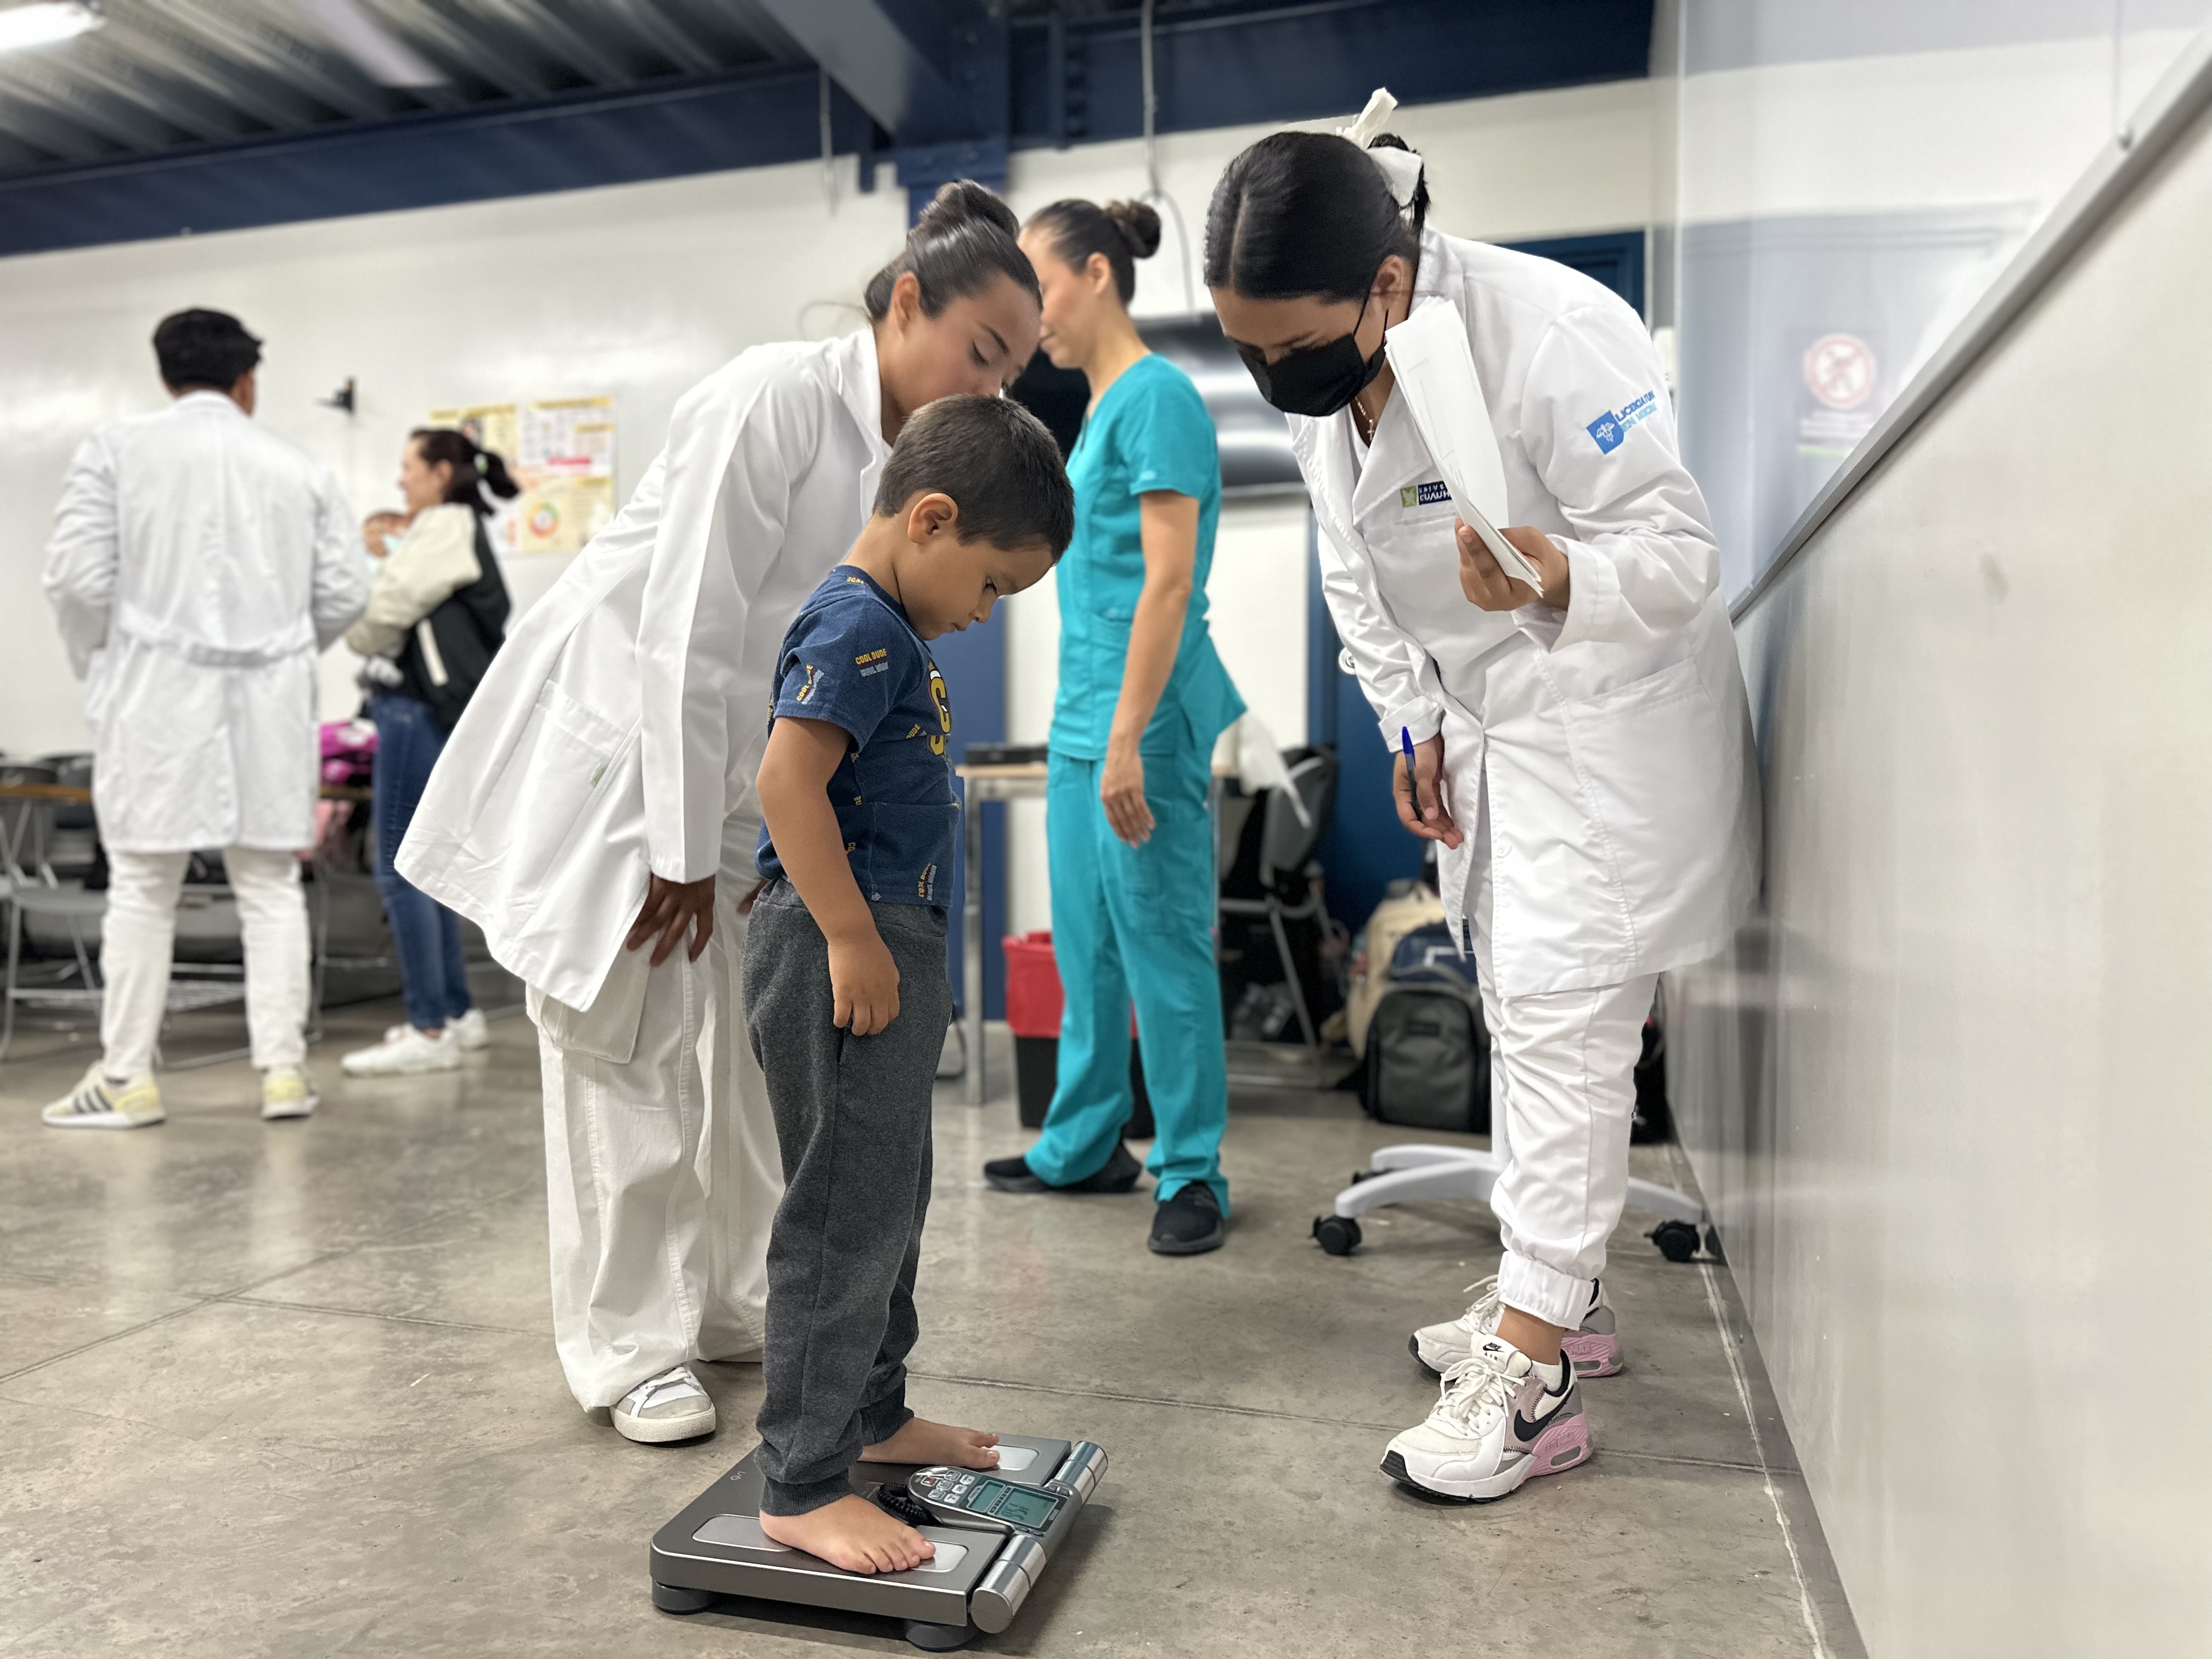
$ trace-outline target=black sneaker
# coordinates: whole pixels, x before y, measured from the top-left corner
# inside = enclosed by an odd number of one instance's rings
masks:
[[[1224,1233],[1221,1210],[1209,1185],[1194,1181],[1177,1191],[1174,1197],[1158,1205],[1148,1240],[1148,1248],[1154,1253],[1174,1255],[1196,1255],[1218,1249],[1224,1242]]]
[[[1083,1180],[1059,1186],[1049,1184],[1036,1175],[1022,1157],[990,1161],[983,1168],[988,1184],[1001,1191],[1021,1193],[1127,1194],[1133,1189],[1142,1167],[1124,1142],[1117,1141],[1114,1152],[1101,1170]]]

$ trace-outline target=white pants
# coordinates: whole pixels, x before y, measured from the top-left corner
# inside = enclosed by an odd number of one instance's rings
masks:
[[[573,1395],[586,1410],[613,1405],[639,1382],[692,1359],[757,1359],[765,1333],[767,1242],[782,1187],[776,1136],[763,1077],[745,1036],[739,970],[746,925],[726,892],[718,901],[714,935],[696,963],[681,946],[657,968],[646,967],[651,946],[617,965],[591,1012],[577,1017],[532,992],[529,1005],[540,1030],[546,1140],[552,1300],[556,1351]],[[640,988],[625,975],[644,981],[635,1022],[616,1017]]]
[[[1616,985],[1501,999],[1489,969],[1492,904],[1486,799],[1476,830],[1473,869],[1474,945],[1491,1044],[1492,1122],[1503,1122],[1509,1160],[1490,1199],[1505,1247],[1498,1285],[1502,1304],[1568,1330],[1578,1325],[1605,1263],[1607,1242],[1625,1208],[1636,1066],[1644,1024],[1653,1005],[1658,976],[1646,975]]]
[[[106,988],[102,1012],[103,1069],[110,1077],[128,1078],[149,1071],[167,1006],[173,949],[176,911],[190,854],[109,852],[111,882],[102,927],[101,971]],[[245,954],[245,992],[252,1065],[262,1070],[302,1063],[310,991],[310,952],[307,912],[299,882],[297,854],[289,851],[230,847],[223,850],[225,867],[239,913]]]

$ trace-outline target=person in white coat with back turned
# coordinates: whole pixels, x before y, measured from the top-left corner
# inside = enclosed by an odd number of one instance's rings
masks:
[[[913,410],[953,392],[1000,392],[1028,364],[1039,333],[1037,286],[1009,209],[979,185],[947,185],[866,293],[869,326],[830,342],[755,346],[684,395],[671,418],[667,443],[622,512],[515,628],[447,743],[399,853],[398,872],[432,898],[479,923],[495,957],[525,981],[541,1038],[556,1348],[574,1396],[634,1441],[664,1443],[712,1431],[717,1414],[690,1362],[757,1359],[764,1334],[767,1238],[782,1188],[773,1118],[737,999],[761,815],[753,781],[767,738],[770,678],[790,621],[860,532],[888,448]]]
[[[1231,161],[1209,210],[1205,268],[1221,322],[1268,399],[1285,410],[1317,519],[1324,593],[1397,767],[1398,812],[1413,833],[1439,842],[1442,895],[1454,930],[1476,957],[1492,1047],[1493,1098],[1510,1151],[1492,1198],[1505,1249],[1498,1278],[1466,1315],[1414,1334],[1414,1352],[1444,1376],[1436,1410],[1385,1450],[1384,1473],[1435,1495],[1481,1502],[1584,1461],[1591,1450],[1577,1379],[1619,1369],[1619,1340],[1600,1285],[1607,1242],[1625,1206],[1634,1064],[1660,973],[1708,957],[1726,943],[1756,895],[1758,810],[1746,695],[1717,576],[1717,545],[1699,490],[1681,464],[1657,355],[1634,311],[1595,282],[1563,265],[1429,231],[1422,162],[1378,126],[1392,104],[1383,93],[1345,134],[1275,133]],[[1540,579],[1541,592],[1509,576],[1460,515],[1438,454]]]
[[[365,551],[329,467],[252,423],[260,343],[224,313],[192,309],[164,319],[153,341],[171,406],[101,432],[82,445],[67,471],[44,580],[74,666],[86,683],[86,714],[94,732],[94,803],[112,874],[102,929],[102,1054],[75,1090],[43,1113],[52,1127],[119,1128],[157,1123],[165,1115],[151,1068],[170,980],[177,900],[191,851],[220,848],[242,923],[251,1061],[261,1072],[264,1118],[305,1117],[318,1102],[303,1068],[310,948],[295,854],[313,843],[319,762],[316,657],[363,611],[369,589]]]

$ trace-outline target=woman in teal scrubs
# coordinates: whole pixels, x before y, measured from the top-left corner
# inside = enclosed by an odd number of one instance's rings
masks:
[[[1066,200],[1033,216],[1021,240],[1044,289],[1042,346],[1056,366],[1083,369],[1092,392],[1085,425],[1067,465],[1077,500],[1077,535],[1057,569],[1061,626],[1059,687],[1049,742],[1047,823],[1054,954],[1065,994],[1056,1089],[1040,1140],[1023,1157],[987,1164],[986,1179],[1002,1190],[1129,1192],[1139,1170],[1121,1135],[1134,1106],[1129,1079],[1129,1016],[1133,1002],[1158,1135],[1146,1165],[1157,1182],[1149,1248],[1164,1255],[1195,1255],[1220,1246],[1228,1193],[1218,1156],[1227,1114],[1223,1020],[1212,935],[1216,888],[1208,790],[1214,740],[1244,709],[1207,634],[1206,591],[1221,497],[1214,427],[1190,378],[1146,347],[1128,316],[1136,258],[1149,257],[1159,243],[1159,218],[1144,204]]]

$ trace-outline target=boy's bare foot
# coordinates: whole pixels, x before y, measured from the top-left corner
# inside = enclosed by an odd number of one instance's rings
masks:
[[[793,1517],[761,1513],[757,1519],[763,1533],[774,1541],[811,1553],[845,1571],[862,1574],[902,1571],[919,1567],[933,1558],[934,1547],[920,1534],[868,1501],[849,1494],[825,1506]]]
[[[917,1418],[911,1419],[887,1440],[861,1451],[862,1461],[891,1463],[906,1463],[987,1469],[998,1467],[997,1436],[988,1432],[933,1423]]]

